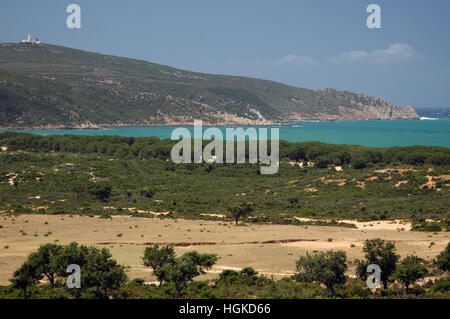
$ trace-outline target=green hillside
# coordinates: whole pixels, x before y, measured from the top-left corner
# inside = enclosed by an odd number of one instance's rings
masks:
[[[238,124],[268,124],[280,121],[303,119],[382,118],[418,118],[413,108],[396,108],[384,100],[371,98],[365,95],[329,90],[314,91],[295,87],[271,81],[241,77],[216,75],[190,72],[148,62],[93,53],[64,47],[44,44],[40,45],[6,43],[0,45],[0,127],[22,127],[61,126],[76,127],[83,124],[92,125],[123,124],[146,125],[191,123],[194,118],[217,125]]]

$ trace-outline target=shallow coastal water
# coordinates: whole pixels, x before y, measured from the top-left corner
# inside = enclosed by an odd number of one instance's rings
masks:
[[[383,120],[320,122],[302,122],[290,123],[290,126],[279,126],[280,132],[280,139],[292,142],[315,141],[338,144],[353,144],[380,147],[421,145],[450,147],[450,118],[441,118],[437,119],[409,120],[397,120],[387,121]],[[99,135],[114,135],[139,137],[154,136],[161,138],[170,138],[172,131],[177,127],[171,126],[161,126],[157,127],[113,127],[100,130],[20,130],[28,132],[45,135],[54,134]],[[224,137],[226,138],[225,127],[221,127]],[[188,128],[193,136],[193,127]],[[204,125],[203,130],[209,128]]]

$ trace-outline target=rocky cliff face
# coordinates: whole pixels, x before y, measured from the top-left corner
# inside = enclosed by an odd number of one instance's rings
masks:
[[[318,90],[320,92],[326,94],[339,100],[342,104],[338,106],[338,114],[333,115],[321,113],[316,114],[317,117],[321,119],[339,119],[343,120],[358,119],[378,119],[382,120],[405,119],[419,119],[419,116],[412,106],[400,107],[394,106],[385,100],[380,98],[375,98],[362,93],[357,94],[347,91],[340,91],[330,88]]]

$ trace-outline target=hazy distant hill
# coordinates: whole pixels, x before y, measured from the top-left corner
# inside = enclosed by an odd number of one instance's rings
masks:
[[[326,89],[317,91],[299,88],[271,81],[243,77],[206,74],[181,70],[148,62],[93,53],[64,47],[44,44],[39,45],[6,43],[0,45],[0,127],[74,127],[98,125],[146,125],[169,124],[191,124],[194,118],[216,125],[252,125],[304,119],[413,119],[419,117],[412,107],[395,107],[383,100],[365,95]]]

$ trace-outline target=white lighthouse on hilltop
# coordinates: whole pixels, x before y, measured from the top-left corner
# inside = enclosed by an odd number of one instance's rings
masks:
[[[41,43],[36,37],[36,40],[32,40],[32,35],[30,34],[28,34],[28,38],[26,40],[22,40],[22,43],[38,44],[42,44]]]

